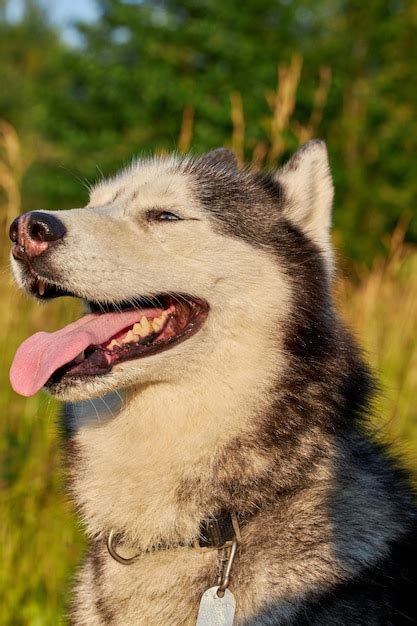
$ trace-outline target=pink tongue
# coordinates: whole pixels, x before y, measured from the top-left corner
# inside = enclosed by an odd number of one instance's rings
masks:
[[[76,358],[78,354],[89,346],[102,344],[119,332],[139,321],[142,316],[152,318],[160,314],[161,310],[152,309],[146,310],[138,310],[119,313],[89,314],[53,333],[39,332],[25,340],[18,349],[11,367],[10,374],[11,385],[16,392],[24,396],[31,396],[41,389],[55,371]]]

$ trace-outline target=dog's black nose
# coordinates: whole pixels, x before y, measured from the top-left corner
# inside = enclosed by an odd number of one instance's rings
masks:
[[[27,228],[29,237],[35,241],[56,241],[63,238],[66,232],[66,229],[63,223],[56,217],[54,215],[40,212],[30,212],[28,216]]]
[[[59,241],[63,238],[66,232],[65,226],[55,215],[39,212],[32,212],[17,217],[12,223],[9,230],[9,234],[10,238],[14,244],[12,251],[14,257],[21,260],[28,259],[38,256],[48,249],[50,243]]]

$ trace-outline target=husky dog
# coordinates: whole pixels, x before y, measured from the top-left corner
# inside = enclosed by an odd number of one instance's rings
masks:
[[[39,332],[21,345],[11,368],[11,383],[17,392],[30,396],[45,386],[50,393],[74,406],[67,414],[70,488],[90,538],[90,550],[78,576],[72,615],[75,625],[195,625],[201,596],[210,587],[226,588],[224,562],[230,567],[229,590],[236,600],[235,625],[344,624],[383,625],[416,623],[416,511],[406,476],[367,435],[364,420],[373,383],[357,348],[335,312],[331,296],[332,254],[329,234],[333,189],[325,143],[311,140],[275,176],[239,168],[231,152],[219,148],[199,158],[163,157],[140,161],[93,189],[85,209],[27,213],[11,224],[13,267],[19,285],[39,300],[71,295],[84,300],[90,313],[53,334]],[[233,530],[217,542],[206,539],[210,533],[231,518]],[[106,412],[87,412],[82,401],[97,398],[110,403]]]

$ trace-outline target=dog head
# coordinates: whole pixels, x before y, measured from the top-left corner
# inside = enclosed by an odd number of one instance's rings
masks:
[[[67,296],[82,298],[91,313],[53,334],[37,333],[20,346],[11,370],[12,386],[23,395],[31,395],[45,385],[51,393],[67,400],[90,398],[115,389],[161,381],[180,381],[195,373],[209,377],[208,363],[230,361],[230,367],[238,368],[258,349],[268,358],[271,346],[282,350],[281,329],[303,311],[304,319],[320,314],[331,270],[330,219],[333,190],[324,142],[312,141],[305,145],[276,175],[262,174],[239,168],[232,153],[221,148],[198,158],[162,157],[136,162],[126,170],[94,187],[86,208],[52,212],[32,212],[19,217],[11,226],[13,271],[19,285],[38,300]]]

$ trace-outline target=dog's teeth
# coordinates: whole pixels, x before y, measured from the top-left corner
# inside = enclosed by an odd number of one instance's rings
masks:
[[[78,364],[82,362],[85,358],[85,353],[83,350],[74,360],[76,364]]]
[[[141,327],[139,323],[135,323],[133,326],[133,330],[132,328],[134,334],[140,337],[142,336],[142,331]]]
[[[142,317],[140,323],[143,335],[141,336],[146,336],[152,332],[152,326],[148,319],[146,317]]]
[[[129,330],[128,332],[122,340],[123,345],[124,344],[133,342],[137,339],[135,335],[132,331],[133,330]]]
[[[155,332],[156,332],[160,331],[165,321],[164,315],[162,313],[162,315],[156,318],[152,321],[152,327]]]
[[[42,296],[44,295],[46,285],[44,280],[42,279],[38,279],[37,288],[38,294]]]
[[[136,323],[133,327],[133,332],[140,337],[145,337],[151,333],[152,331],[152,327],[149,321],[146,317],[142,317],[140,323]]]
[[[114,339],[113,339],[107,347],[107,351],[108,350],[112,351],[116,345],[117,346],[120,347],[120,345],[118,341]]]

